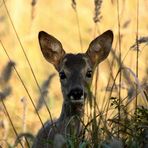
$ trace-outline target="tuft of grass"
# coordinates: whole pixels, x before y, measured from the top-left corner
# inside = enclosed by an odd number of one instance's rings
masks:
[[[8,83],[11,77],[13,67],[15,66],[15,63],[11,61],[9,61],[7,65],[6,65],[2,71],[1,78],[0,85],[2,85],[2,92],[0,92],[0,101],[2,104],[3,110],[6,115],[8,118],[10,122],[14,132],[16,136],[17,138],[18,136],[18,134],[16,129],[14,125],[11,117],[8,111],[4,101],[5,101],[5,99],[9,94],[10,96],[11,90],[11,88]],[[21,146],[22,148],[23,146],[22,142],[19,142],[19,143]],[[5,142],[6,137],[3,138],[5,138],[4,140]],[[5,128],[5,125],[4,126]]]
[[[101,10],[102,2],[104,1],[100,0],[94,0],[95,8],[94,16],[93,19],[95,23],[96,23],[100,22],[102,17],[101,14]]]
[[[8,62],[7,64],[3,69],[0,75],[0,89],[1,87],[0,94],[0,102],[3,98],[3,100],[7,98],[11,93],[12,89],[10,85],[9,84],[10,79],[12,75],[13,67],[13,66],[16,64],[12,61]]]
[[[4,101],[11,93],[11,87],[7,86],[9,87],[4,88],[1,92],[0,90],[0,102],[3,98]]]
[[[49,92],[48,89],[51,83],[52,78],[56,75],[55,74],[54,72],[53,74],[49,75],[48,79],[44,81],[41,87],[41,93],[38,99],[36,107],[37,111],[38,111],[42,108],[44,104],[44,100],[48,101],[46,100],[48,99],[49,101],[49,98],[47,96]]]
[[[126,21],[125,21],[122,27],[122,28],[126,28],[130,25],[131,21],[130,19]]]
[[[13,66],[15,66],[15,62],[11,61],[7,63],[7,64],[2,71],[0,77],[0,84],[3,85],[4,85],[9,82],[10,79],[12,74]]]
[[[72,1],[71,5],[74,10],[76,10],[76,4],[77,6],[76,0],[72,0]]]
[[[137,41],[137,42],[133,44],[130,48],[136,51],[137,47],[137,43],[138,41],[138,45],[145,44],[145,46],[148,45],[148,36],[142,36],[144,37],[140,37]]]
[[[31,15],[32,21],[35,17],[35,7],[37,3],[37,0],[32,0],[31,4],[32,8]]]
[[[31,148],[31,147],[33,143],[34,137],[35,136],[30,133],[20,133],[16,139],[15,138],[15,142],[13,146],[11,147],[17,147],[20,142],[20,140],[21,142],[23,138],[27,139],[27,142],[24,146],[24,147]]]

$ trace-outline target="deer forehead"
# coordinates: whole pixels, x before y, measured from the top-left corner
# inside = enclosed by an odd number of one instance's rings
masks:
[[[80,71],[88,69],[90,69],[91,66],[89,61],[87,57],[86,58],[85,54],[66,54],[61,63],[61,67],[60,65],[61,69],[63,69],[69,71]]]

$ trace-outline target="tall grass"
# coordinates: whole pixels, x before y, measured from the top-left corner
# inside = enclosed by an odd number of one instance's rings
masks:
[[[136,9],[137,16],[136,21],[137,19],[136,23],[137,21],[136,26],[137,24],[136,31],[136,46],[137,44],[136,48],[137,46],[136,52],[137,50],[136,61],[136,76],[138,79],[139,75],[138,71],[139,67],[139,45],[138,41],[139,35],[139,0],[137,0],[137,11]],[[138,102],[137,104],[138,97],[137,93],[138,91],[138,85],[136,85],[136,95],[135,108],[137,108],[137,107]]]
[[[12,20],[9,12],[6,5],[5,0],[3,0],[4,5],[9,19],[11,23],[13,29],[18,40],[19,44],[20,45],[24,55],[31,71],[32,75],[39,90],[40,94],[42,93],[41,90],[41,89],[38,82],[35,74],[32,67],[29,59],[22,44],[18,34],[15,28],[14,24]],[[52,123],[52,117],[49,109],[47,105],[45,100],[43,98],[44,102],[44,103],[49,114],[51,121]],[[43,124],[39,114],[37,110],[38,109],[35,109],[41,123],[43,127]],[[34,107],[35,108],[35,106],[32,99],[31,100],[31,101]]]
[[[148,134],[148,103],[147,78],[144,78],[144,85],[139,79],[139,75],[140,71],[139,64],[139,60],[140,44],[145,43],[146,47],[148,42],[147,36],[139,38],[139,1],[137,0],[136,19],[136,43],[132,45],[128,51],[125,56],[123,56],[122,39],[124,36],[122,33],[121,22],[122,24],[121,16],[123,16],[125,9],[125,1],[116,1],[112,0],[113,7],[116,7],[117,13],[117,35],[115,47],[111,52],[112,58],[111,63],[109,59],[108,63],[110,70],[110,74],[105,91],[105,93],[102,97],[98,87],[99,81],[99,75],[102,71],[97,68],[95,77],[94,88],[89,90],[90,94],[89,95],[86,114],[84,119],[80,119],[80,121],[84,127],[81,132],[80,136],[77,137],[73,134],[66,138],[62,135],[57,135],[54,142],[55,145],[62,144],[63,146],[74,147],[120,147],[143,147],[148,146],[147,138]],[[6,2],[3,0],[3,3],[12,26],[22,51],[29,66],[32,75],[40,93],[39,100],[36,106],[28,89],[17,68],[12,61],[6,49],[1,41],[1,45],[4,51],[7,56],[10,63],[13,63],[12,66],[24,88],[27,93],[30,100],[43,127],[44,125],[39,112],[44,103],[49,115],[51,122],[52,120],[52,116],[45,99],[47,95],[47,90],[49,86],[51,78],[50,75],[40,88],[36,75],[33,69],[29,58],[24,48],[9,12],[6,5]],[[8,97],[11,91],[8,89],[3,89],[3,92],[0,91],[0,102],[1,102],[5,112],[16,136],[15,143],[8,146],[16,147],[20,143],[20,147],[30,147],[30,143],[32,142],[34,137],[30,130],[29,134],[27,131],[18,133],[17,129],[14,124],[15,120],[10,115],[9,111],[6,107],[4,98]],[[101,9],[103,2],[102,0],[94,0],[94,15],[93,19],[95,24],[92,30],[95,38],[98,32],[102,32],[101,27],[101,22],[104,18],[103,14],[101,13]],[[131,68],[127,67],[125,63],[127,56],[131,50],[136,48],[136,69],[135,74]],[[74,9],[76,16],[76,22],[78,30],[78,36],[80,44],[81,51],[83,50],[81,29],[83,30],[80,25],[80,19],[78,14],[77,3],[79,3],[74,0],[72,0],[72,8]],[[3,72],[5,83],[10,77],[10,68],[9,71]],[[99,102],[100,103],[98,95],[100,95],[104,102],[100,108]],[[123,26],[123,28],[128,27],[130,21],[126,21]],[[24,104],[24,121],[23,125],[25,128],[25,115],[26,105]],[[32,1],[32,6],[38,5],[37,1]],[[144,102],[142,106],[138,104],[138,99]],[[26,143],[22,143],[23,136],[25,137]],[[124,3],[124,7],[120,8],[122,2]],[[1,77],[0,84],[4,83],[3,82]],[[126,86],[124,91],[123,82]],[[114,65],[118,65],[116,70]],[[92,90],[94,90],[94,95],[92,95]],[[126,96],[122,95],[125,91]],[[60,140],[60,144],[56,142]],[[135,103],[133,108],[134,101]],[[33,120],[32,123],[34,125]],[[52,82],[51,85],[52,88]]]
[[[76,0],[72,0],[72,8],[74,9],[76,16],[77,25],[78,31],[78,33],[79,37],[78,35],[80,44],[81,51],[83,51],[83,46],[81,33],[80,26],[79,18],[77,9],[77,5]]]
[[[0,84],[2,84],[4,88],[8,83],[8,82],[10,79],[12,71],[12,67],[15,65],[13,61],[12,63],[11,60],[4,69],[1,74],[1,82]],[[5,89],[1,92],[0,93],[0,101],[2,104],[2,105],[7,117],[8,117],[9,120],[14,132],[16,136],[17,138],[18,136],[18,134],[16,130],[12,120],[5,104],[4,99],[11,93],[8,91],[4,91],[7,89]],[[23,146],[23,145],[21,141],[19,141],[19,142],[21,146],[22,148]],[[27,139],[26,140],[28,143]]]

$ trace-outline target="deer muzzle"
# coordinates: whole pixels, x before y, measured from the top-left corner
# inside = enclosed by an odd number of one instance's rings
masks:
[[[84,89],[79,88],[75,88],[73,89],[69,92],[68,97],[72,103],[84,103],[85,97],[86,99],[86,93],[82,90]]]

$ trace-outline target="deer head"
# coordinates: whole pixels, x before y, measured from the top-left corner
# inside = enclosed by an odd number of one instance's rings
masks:
[[[112,31],[108,30],[93,40],[90,44],[86,53],[71,54],[71,53],[66,54],[60,41],[59,40],[43,31],[39,32],[39,42],[43,55],[48,62],[54,65],[59,74],[62,90],[62,91],[64,98],[64,103],[68,102],[68,104],[71,104],[76,107],[74,107],[75,112],[80,112],[80,106],[82,106],[88,94],[88,86],[90,86],[92,79],[94,71],[97,65],[107,58],[111,49],[112,44],[113,40],[113,35]]]

